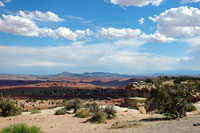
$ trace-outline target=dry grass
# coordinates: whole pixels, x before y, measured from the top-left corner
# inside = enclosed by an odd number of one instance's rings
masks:
[[[115,129],[124,128],[128,128],[137,127],[143,125],[138,121],[118,121],[114,123],[113,123],[111,127],[111,129]]]

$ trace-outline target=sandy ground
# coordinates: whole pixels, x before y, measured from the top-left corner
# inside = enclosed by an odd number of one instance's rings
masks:
[[[200,126],[193,126],[193,124],[200,122],[200,117],[199,112],[197,112],[189,113],[188,117],[183,119],[178,120],[164,121],[140,121],[140,120],[154,117],[158,117],[160,115],[140,114],[137,110],[131,109],[121,108],[117,108],[118,111],[117,116],[118,117],[113,120],[107,120],[107,124],[93,124],[89,122],[87,122],[87,118],[77,118],[72,114],[68,114],[60,116],[55,116],[54,113],[56,109],[54,109],[42,110],[40,114],[31,114],[27,112],[26,112],[19,116],[2,118],[1,116],[0,119],[0,129],[4,128],[11,124],[18,123],[26,123],[29,125],[35,125],[39,127],[46,133],[104,133],[108,132],[115,133],[166,133],[200,133]],[[112,129],[110,128],[113,123],[119,121],[124,121],[126,120],[131,121],[135,120],[139,120],[141,124],[141,126],[134,127],[128,128],[116,129]],[[200,109],[200,103],[195,105]]]

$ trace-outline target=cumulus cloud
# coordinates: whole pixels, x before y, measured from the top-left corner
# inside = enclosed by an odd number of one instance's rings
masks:
[[[75,41],[75,40],[83,38],[86,36],[88,36],[92,35],[92,33],[89,29],[83,30],[77,30],[73,32],[68,28],[64,27],[60,27],[54,30],[53,29],[44,27],[45,28],[41,28],[36,25],[34,21],[26,17],[19,16],[7,15],[2,14],[2,18],[0,18],[0,31],[3,32],[12,33],[16,35],[26,36],[41,37],[51,37],[55,39],[62,38]]]
[[[141,34],[140,38],[145,41],[156,42],[167,43],[172,42],[177,40],[171,37],[166,37],[166,36],[161,34],[158,32],[157,32],[153,34],[148,34],[148,35],[144,33],[142,34]]]
[[[143,25],[145,20],[143,17],[139,19],[138,22],[140,25]]]
[[[104,71],[124,73],[132,74],[151,73],[161,71],[166,71],[183,68],[183,65],[180,63],[186,58],[180,57],[171,57],[163,56],[151,53],[139,52],[134,48],[136,47],[127,46],[128,43],[126,41],[124,42],[115,41],[112,43],[105,43],[89,45],[85,44],[84,45],[75,45],[59,46],[55,47],[51,46],[43,47],[33,47],[11,46],[0,46],[0,60],[1,64],[0,66],[0,70],[17,69],[21,69],[23,70],[27,68],[29,69],[40,70],[43,68],[46,70],[59,69],[59,71],[66,71],[66,70],[74,72],[97,71]],[[131,43],[133,45],[142,45],[132,40]],[[120,44],[120,48],[116,46]]]
[[[141,7],[151,4],[154,6],[158,6],[165,0],[109,0],[110,2],[110,3],[122,6],[134,6]]]
[[[33,20],[43,21],[58,22],[63,21],[63,19],[62,19],[57,15],[54,13],[49,11],[45,12],[37,11],[37,10],[35,11],[19,11],[19,12],[18,14],[24,18],[27,18]]]
[[[0,20],[0,31],[5,32],[12,33],[16,35],[29,36],[39,36],[39,29],[37,25],[32,21],[26,18],[21,17],[17,16],[7,15],[2,14],[2,18]]]
[[[0,7],[5,7],[4,3],[1,1],[0,2]]]
[[[113,28],[109,27],[111,28],[102,28],[99,32],[99,34],[106,38],[114,39],[118,38],[116,39],[133,39],[140,35],[141,32],[140,29],[133,29],[129,28],[125,29],[126,28],[120,29]]]
[[[198,8],[194,8],[192,7],[188,8],[187,6],[183,6],[185,7],[172,8],[160,14],[159,16],[151,17],[150,18],[152,21],[158,23],[157,25],[158,31],[162,34],[169,36],[180,37],[188,37],[199,36],[200,34],[200,11]]]

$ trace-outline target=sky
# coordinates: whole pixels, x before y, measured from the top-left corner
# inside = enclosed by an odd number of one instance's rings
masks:
[[[200,71],[200,0],[0,0],[0,73],[15,74],[54,74],[66,71],[75,73],[92,72],[105,72],[127,74],[144,74],[168,72]]]

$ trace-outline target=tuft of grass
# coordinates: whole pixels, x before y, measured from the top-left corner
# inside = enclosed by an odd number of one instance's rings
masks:
[[[55,115],[65,115],[66,113],[66,109],[64,108],[62,109],[56,110]]]
[[[107,119],[112,119],[116,117],[116,112],[117,114],[116,110],[115,110],[113,105],[109,105],[105,107],[104,112],[106,113],[107,117]]]
[[[42,112],[38,109],[35,109],[31,111],[31,114],[37,114]]]
[[[126,128],[136,127],[141,126],[141,123],[137,121],[121,121],[123,122],[118,121],[114,123],[113,123],[111,127],[113,129]]]
[[[75,114],[81,107],[82,105],[82,103],[80,99],[75,99],[71,100],[64,104],[67,104],[65,106],[66,110],[70,110],[73,109]]]
[[[101,110],[101,109],[97,103],[90,103],[92,104],[88,104],[87,107],[89,108],[90,112],[94,114],[95,113]]]
[[[43,133],[43,131],[41,131],[39,127],[33,126],[29,127],[27,124],[21,123],[22,124],[18,124],[10,125],[10,126],[5,128],[0,131],[0,133]]]
[[[99,123],[97,124],[102,123],[106,123],[107,117],[106,113],[104,112],[102,111],[104,110],[98,110],[100,111],[96,112],[93,114],[91,119],[89,120],[94,123]]]
[[[85,109],[87,108],[83,109],[82,109],[78,111],[75,115],[75,117],[82,118],[86,118],[90,116],[90,112],[89,109]]]

